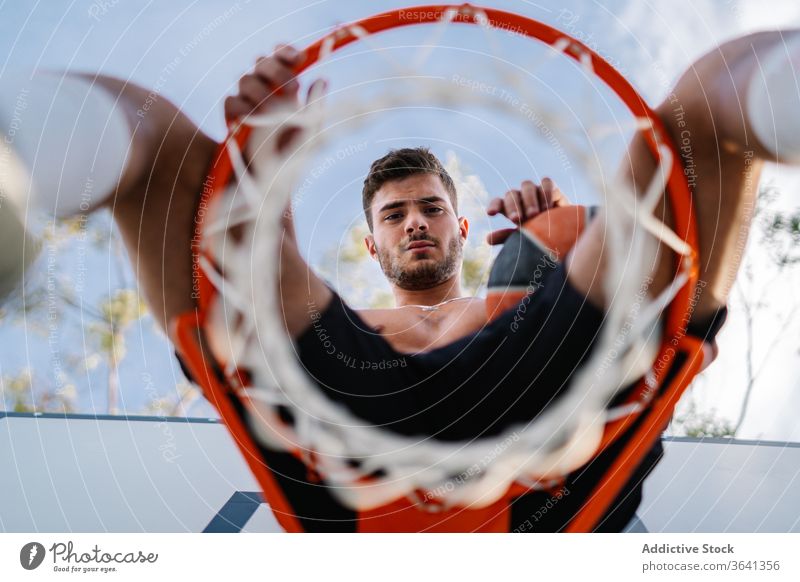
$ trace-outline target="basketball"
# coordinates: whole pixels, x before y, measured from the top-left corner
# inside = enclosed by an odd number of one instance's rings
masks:
[[[0,255],[0,305],[20,286],[26,269],[36,257],[40,249],[39,241],[26,229],[25,210],[25,200],[28,190],[29,181],[27,173],[12,149],[6,145],[5,151],[0,152],[0,247],[3,251]]]
[[[534,294],[541,285],[546,273],[554,269],[562,262],[573,247],[591,219],[596,214],[597,208],[574,205],[550,209],[523,223],[520,229],[510,235],[494,262],[489,277],[486,300],[486,312],[489,320],[493,320],[503,312],[518,305],[525,296]]]

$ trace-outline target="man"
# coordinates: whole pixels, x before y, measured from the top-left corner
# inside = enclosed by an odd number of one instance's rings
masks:
[[[421,352],[445,345],[479,328],[486,323],[484,303],[480,298],[465,298],[461,289],[461,249],[470,228],[467,219],[457,215],[457,194],[451,178],[433,155],[423,149],[406,149],[391,153],[373,164],[363,190],[364,213],[371,233],[365,241],[371,256],[378,261],[392,286],[397,310],[361,310],[359,314],[401,352]],[[273,56],[259,61],[254,71],[241,79],[239,95],[226,99],[226,118],[233,119],[253,113],[258,114],[297,100],[299,87],[290,70],[300,55],[291,47],[279,46]],[[310,326],[307,302],[295,300],[304,296],[320,310],[326,308],[332,296],[326,285],[312,273],[306,287],[307,267],[297,247],[289,211],[284,222],[288,237],[283,247],[282,271],[299,275],[283,281],[281,288],[286,326],[291,336],[296,338]],[[489,215],[504,214],[517,225],[550,208],[567,205],[567,199],[549,178],[545,178],[539,186],[529,181],[491,201],[487,209]],[[500,244],[512,229],[503,229],[489,235],[489,243]]]
[[[392,288],[397,308],[364,310],[359,312],[369,326],[380,333],[400,352],[417,353],[444,346],[481,328],[487,323],[485,301],[477,297],[465,297],[461,287],[462,248],[468,237],[469,225],[467,218],[458,214],[458,195],[452,179],[436,157],[424,148],[407,148],[392,151],[372,164],[363,188],[362,199],[365,216],[370,232],[365,241],[370,256],[378,261]],[[518,224],[548,209],[568,204],[567,199],[548,177],[538,186],[530,181],[523,182],[519,190],[511,190],[502,198],[493,199],[486,210],[491,215],[502,214]],[[489,242],[500,243],[512,228],[489,234]]]
[[[433,434],[442,439],[460,439],[491,433],[512,422],[529,420],[567,385],[571,373],[581,364],[592,345],[592,331],[600,327],[605,299],[602,283],[605,261],[604,230],[614,224],[602,213],[593,221],[563,265],[552,273],[537,297],[538,313],[526,318],[528,343],[513,341],[515,353],[503,355],[513,365],[525,357],[543,378],[537,390],[530,389],[532,371],[516,364],[500,386],[496,381],[503,367],[487,370],[481,357],[501,340],[502,326],[486,323],[483,306],[474,298],[463,298],[458,282],[460,246],[468,233],[468,221],[457,216],[457,204],[437,163],[418,150],[420,172],[392,177],[393,159],[409,154],[401,151],[375,163],[364,188],[365,210],[373,231],[365,243],[393,284],[397,309],[353,312],[307,267],[298,250],[289,212],[284,224],[288,236],[281,255],[281,295],[287,331],[297,343],[302,361],[332,397],[345,401],[357,415],[407,434]],[[697,180],[694,196],[700,239],[700,278],[707,283],[689,322],[700,336],[715,333],[741,258],[737,252],[748,228],[747,208],[752,206],[763,161],[800,162],[798,100],[794,86],[785,81],[800,64],[797,33],[768,32],[733,40],[705,56],[680,80],[671,98],[657,109],[674,140],[687,138],[694,146]],[[109,78],[73,79],[83,93],[97,99],[96,116],[107,116],[102,130],[78,131],[76,140],[97,155],[106,155],[103,182],[114,185],[92,195],[90,206],[111,205],[154,316],[165,329],[174,317],[194,308],[190,254],[195,206],[216,145],[172,106],[144,90]],[[298,99],[298,84],[290,72],[300,55],[284,45],[240,81],[239,94],[225,102],[228,118],[237,118]],[[286,457],[273,455],[268,461],[273,471],[296,484],[292,506],[308,529],[354,529],[369,521],[338,504]],[[313,327],[321,322],[341,332],[351,353],[370,363],[416,354],[407,366],[393,368],[399,373],[376,375],[371,365],[357,372],[347,394],[324,384],[342,373],[330,358],[321,358]],[[491,203],[490,213],[502,213],[518,223],[546,208],[567,203],[551,182],[538,187],[529,183]],[[634,185],[647,185],[656,167],[639,134],[630,147],[626,168]],[[486,517],[502,530],[529,522],[532,496],[521,496],[525,510]],[[618,500],[604,523],[611,529],[620,529],[635,510],[636,495]],[[77,211],[75,200],[53,199],[53,189],[39,187],[37,203],[61,215]],[[672,269],[667,253],[660,253],[651,270],[654,294],[670,283]],[[97,149],[109,126],[130,130],[126,147]],[[40,184],[47,184],[47,172],[38,174],[32,157],[22,152],[22,161]],[[66,119],[79,118],[80,106],[59,97]],[[565,511],[546,527],[561,529],[574,509],[562,504]],[[422,379],[424,388],[393,394],[392,389]],[[779,125],[770,118],[770,105],[777,102],[783,114]],[[37,107],[26,106],[31,125],[37,124]],[[431,382],[425,374],[446,369],[447,375]],[[392,399],[376,406],[375,392]],[[58,161],[57,144],[44,153]],[[660,211],[669,224],[669,205],[665,202]],[[490,398],[480,398],[492,378]],[[554,358],[552,347],[556,339],[562,348]],[[674,116],[675,103],[681,104],[681,118]],[[45,127],[44,135],[50,137],[57,128]],[[558,314],[550,324],[543,315]],[[495,233],[490,239],[501,240],[505,233]],[[451,365],[455,353],[461,364]],[[546,354],[550,363],[539,365]]]

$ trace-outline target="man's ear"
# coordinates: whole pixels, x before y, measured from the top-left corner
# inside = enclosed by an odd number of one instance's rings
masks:
[[[459,224],[459,229],[462,240],[466,241],[468,235],[469,229],[469,222],[467,218],[462,216],[458,218]]]
[[[371,233],[365,237],[364,241],[366,245],[368,251],[371,257],[375,260],[377,253],[377,251],[375,247],[374,238]]]

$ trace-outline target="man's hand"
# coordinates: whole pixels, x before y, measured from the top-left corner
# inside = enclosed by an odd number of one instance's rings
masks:
[[[271,56],[259,58],[252,72],[244,75],[240,80],[238,86],[238,94],[228,97],[225,102],[225,117],[229,123],[248,116],[268,113],[284,107],[300,108],[299,83],[294,71],[295,67],[301,62],[302,54],[289,45],[279,44]],[[275,149],[280,152],[299,134],[300,128],[288,124],[275,138]],[[295,240],[291,202],[289,200],[282,217],[282,223],[288,240]],[[319,79],[309,87],[308,94],[309,99],[314,95],[320,95],[325,90],[325,82]],[[243,154],[247,160],[251,160],[251,148],[257,151],[263,144],[249,143]]]
[[[289,106],[295,108],[300,107],[299,94],[299,83],[293,69],[302,61],[302,54],[289,45],[279,44],[271,56],[259,58],[252,72],[244,75],[238,83],[239,93],[225,100],[225,116],[228,123],[248,116],[266,113]],[[289,126],[277,136],[276,143],[277,151],[282,151],[298,133],[298,128]],[[316,81],[309,87],[307,99],[324,93],[326,82],[320,79]]]
[[[551,208],[565,206],[570,204],[566,197],[550,178],[544,178],[540,186],[529,180],[523,181],[519,190],[509,190],[504,196],[492,199],[487,208],[487,213],[491,216],[502,214],[518,226],[526,221]],[[507,228],[494,231],[487,235],[487,242],[492,245],[501,244],[518,228]]]
[[[248,115],[268,112],[277,104],[296,103],[298,99],[299,84],[293,70],[300,60],[301,54],[291,46],[285,45],[277,45],[274,53],[268,57],[260,57],[257,61],[252,73],[244,75],[238,83],[239,93],[226,99],[225,104],[225,116],[228,121],[233,121]]]

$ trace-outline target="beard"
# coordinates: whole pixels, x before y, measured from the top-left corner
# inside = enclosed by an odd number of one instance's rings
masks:
[[[440,261],[435,262],[428,258],[424,259],[412,259],[411,263],[402,264],[400,257],[408,251],[404,251],[407,245],[403,245],[399,255],[393,254],[389,251],[378,249],[377,254],[380,266],[388,280],[399,288],[406,290],[422,290],[431,288],[446,281],[457,273],[462,260],[463,242],[457,235],[449,244],[445,255]],[[416,238],[408,243],[420,240],[428,240],[438,245],[438,241],[428,236],[420,238]]]

